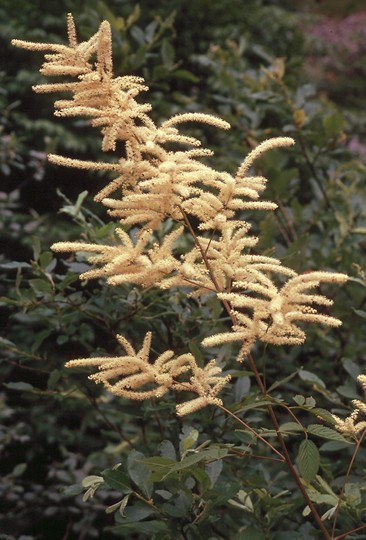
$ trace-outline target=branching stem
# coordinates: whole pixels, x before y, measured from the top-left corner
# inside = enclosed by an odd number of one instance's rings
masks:
[[[293,464],[284,439],[280,431],[279,422],[272,406],[268,404],[267,409],[276,431],[278,441],[282,449],[283,455],[273,448],[284,460],[287,464],[288,468],[305,500],[319,528],[322,532],[326,540],[332,540],[332,539],[319,514],[308,494],[306,489],[301,480]],[[200,251],[202,258],[217,292],[222,292],[220,287],[213,272],[205,251],[201,245],[195,233],[187,215],[182,207],[179,207],[186,225],[192,236],[196,245]],[[253,358],[249,353],[248,358],[249,365],[253,373],[260,391],[263,396],[267,396],[267,391]],[[222,300],[223,304],[233,323],[236,324],[236,319],[229,302]],[[242,423],[242,421],[222,406],[223,410],[237,419]],[[244,423],[247,428],[249,426]],[[265,441],[267,445],[269,441]]]

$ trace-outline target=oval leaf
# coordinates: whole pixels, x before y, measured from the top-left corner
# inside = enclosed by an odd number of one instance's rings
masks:
[[[318,471],[320,463],[320,457],[319,452],[315,444],[310,440],[306,439],[301,442],[297,458],[297,461],[301,476],[307,481],[310,482],[314,480]]]
[[[312,434],[325,439],[344,442],[348,442],[346,440],[340,433],[333,429],[328,427],[317,424],[311,424],[307,427],[307,431]]]

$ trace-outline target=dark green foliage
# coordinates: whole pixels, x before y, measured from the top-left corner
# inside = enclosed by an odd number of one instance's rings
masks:
[[[0,527],[4,540],[101,538],[214,540],[299,539],[319,537],[292,478],[270,448],[221,410],[208,408],[183,420],[174,416],[175,396],[144,403],[114,398],[86,378],[86,370],[64,369],[64,362],[72,358],[120,354],[114,335],[121,332],[138,348],[147,329],[154,331],[153,352],[173,348],[178,355],[189,350],[204,363],[206,354],[199,345],[203,337],[231,325],[217,300],[211,299],[202,304],[186,298],[186,291],[141,290],[131,286],[107,287],[103,281],[80,283],[77,275],[86,267],[83,260],[56,257],[48,250],[52,242],[79,238],[107,243],[115,230],[91,198],[106,181],[99,175],[50,167],[44,158],[49,151],[85,159],[100,157],[99,138],[86,123],[51,119],[52,103],[49,97],[32,94],[31,86],[39,82],[39,57],[9,47],[10,37],[40,41],[64,41],[66,12],[73,11],[82,39],[94,33],[101,19],[108,19],[113,28],[115,73],[142,74],[150,85],[149,99],[159,120],[184,111],[214,112],[233,124],[230,133],[203,132],[203,140],[215,151],[218,167],[232,171],[256,142],[281,133],[295,138],[295,149],[267,154],[256,166],[270,181],[264,197],[280,205],[272,216],[256,215],[254,227],[260,234],[262,252],[274,253],[298,271],[329,269],[350,273],[352,280],[335,295],[334,314],[345,322],[339,330],[312,329],[304,347],[256,347],[254,355],[268,387],[268,396],[260,397],[249,367],[235,363],[235,350],[228,346],[215,350],[233,376],[233,385],[223,392],[224,405],[275,446],[275,433],[267,412],[268,403],[278,412],[283,436],[321,514],[332,513],[355,445],[332,428],[330,410],[341,417],[350,413],[350,400],[361,396],[356,376],[365,372],[365,319],[366,315],[364,162],[347,147],[358,118],[319,92],[303,72],[305,40],[293,2],[253,0],[241,2],[171,0],[160,1],[96,1],[30,2],[5,0],[0,5],[1,74],[0,119],[1,224],[0,297],[2,390],[0,396],[1,500],[5,501]],[[336,532],[340,534],[364,524],[366,451],[361,447],[344,491]],[[300,423],[287,413],[290,406]]]

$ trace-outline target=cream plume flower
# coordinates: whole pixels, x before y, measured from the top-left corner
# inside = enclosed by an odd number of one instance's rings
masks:
[[[357,439],[357,435],[362,432],[366,429],[366,421],[362,421],[356,422],[356,421],[360,414],[366,415],[366,405],[365,401],[355,399],[351,401],[354,408],[353,412],[349,416],[344,419],[342,419],[336,415],[332,415],[335,422],[335,428],[340,432],[351,436]],[[366,375],[359,375],[357,378],[361,385],[363,389],[364,393],[366,393]]]
[[[141,93],[148,90],[144,80],[135,76],[115,77],[113,73],[111,30],[108,22],[103,21],[96,34],[87,41],[78,43],[73,18],[68,15],[68,45],[42,44],[13,40],[13,44],[26,49],[47,52],[41,73],[50,77],[64,75],[75,80],[34,86],[36,92],[66,92],[70,97],[55,101],[55,115],[62,117],[86,117],[102,134],[102,151],[115,151],[118,143],[124,144],[124,155],[112,163],[87,161],[51,154],[48,160],[62,166],[105,171],[116,175],[94,197],[107,208],[110,216],[119,220],[121,226],[116,229],[116,241],[112,246],[82,242],[57,242],[51,248],[58,252],[86,252],[92,254],[88,259],[94,267],[80,275],[81,279],[106,278],[108,284],[134,283],[144,287],[157,286],[163,289],[182,286],[190,289],[190,296],[216,294],[232,317],[233,325],[230,330],[205,338],[202,345],[209,347],[235,341],[242,342],[238,360],[243,360],[257,340],[278,345],[303,343],[306,335],[297,323],[308,322],[337,327],[341,322],[315,307],[328,308],[333,302],[324,296],[309,291],[323,283],[344,283],[348,277],[342,274],[319,272],[298,275],[275,258],[251,253],[259,239],[250,234],[250,224],[243,220],[243,212],[254,210],[273,211],[277,204],[259,199],[268,181],[250,170],[256,159],[269,150],[288,147],[295,143],[290,137],[276,137],[262,142],[248,154],[234,175],[215,169],[201,160],[212,155],[210,150],[202,147],[199,139],[181,132],[181,125],[188,122],[196,122],[227,130],[231,125],[216,116],[195,112],[177,114],[158,125],[150,118],[151,104],[139,102]],[[221,403],[217,395],[228,381],[214,360],[199,368],[191,353],[175,358],[172,351],[165,351],[151,364],[148,357],[152,335],[147,334],[141,349],[137,354],[125,338],[118,337],[128,356],[113,358],[80,359],[69,362],[67,366],[99,366],[100,371],[90,377],[102,383],[113,393],[134,399],[144,399],[165,394],[168,390],[192,392],[196,396],[177,407],[178,414],[185,415],[207,405]],[[157,230],[172,230],[159,243]],[[180,243],[184,227],[190,239]]]
[[[200,409],[211,404],[219,405],[223,402],[216,396],[230,379],[230,376],[221,376],[222,369],[217,365],[216,360],[212,360],[203,368],[198,367],[192,353],[184,354],[174,358],[174,351],[168,350],[158,356],[154,362],[149,361],[152,335],[149,331],[145,337],[141,349],[137,352],[123,336],[117,334],[117,339],[127,354],[119,357],[98,357],[83,359],[77,359],[67,362],[66,367],[98,367],[99,371],[88,377],[97,383],[101,383],[112,393],[118,396],[135,400],[143,400],[155,397],[160,398],[170,390],[190,392],[198,395],[198,397],[181,404],[177,405],[177,414],[181,416]]]
[[[52,245],[52,249],[57,252],[95,252],[101,254],[89,257],[88,262],[96,264],[102,264],[101,268],[90,270],[81,274],[79,279],[92,279],[102,277],[107,277],[107,282],[111,285],[118,285],[124,283],[135,283],[146,287],[158,284],[180,266],[180,262],[172,255],[173,245],[183,231],[183,227],[180,227],[165,237],[161,245],[155,243],[149,248],[145,248],[152,237],[152,230],[144,230],[135,244],[127,233],[119,228],[115,230],[122,244],[116,246],[93,244],[78,242],[59,242]]]

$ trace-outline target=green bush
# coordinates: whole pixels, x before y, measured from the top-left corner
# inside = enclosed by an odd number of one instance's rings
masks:
[[[74,171],[65,181],[65,170],[44,166],[44,154],[50,151],[96,161],[102,156],[86,122],[49,121],[49,109],[32,116],[22,103],[40,104],[43,97],[29,98],[30,86],[40,80],[25,70],[6,74],[1,155],[8,182],[1,199],[4,217],[1,234],[7,248],[0,268],[3,275],[0,310],[6,322],[2,341],[4,384],[2,420],[6,430],[2,435],[5,515],[0,524],[7,537],[56,538],[102,537],[143,538],[309,538],[318,534],[292,477],[253,431],[272,444],[276,435],[268,417],[268,404],[275,408],[286,444],[299,473],[329,530],[340,492],[342,496],[335,536],[363,525],[364,491],[363,486],[364,450],[331,429],[330,411],[343,417],[351,411],[350,400],[359,397],[356,377],[363,372],[365,280],[363,272],[364,199],[361,187],[366,167],[346,148],[344,131],[350,128],[342,112],[301,78],[303,37],[297,27],[296,16],[269,2],[251,2],[249,19],[239,25],[240,2],[223,12],[220,1],[209,12],[205,1],[195,7],[179,1],[163,3],[154,20],[147,1],[141,10],[98,3],[81,4],[79,20],[83,38],[88,38],[103,17],[110,20],[117,44],[116,73],[143,74],[151,89],[149,98],[159,121],[179,112],[217,112],[234,126],[230,132],[215,134],[211,128],[189,131],[216,150],[216,168],[232,172],[248,152],[265,138],[284,134],[297,140],[294,149],[266,154],[255,165],[255,173],[270,178],[265,197],[277,202],[279,209],[268,217],[258,216],[253,227],[261,235],[260,252],[278,257],[298,272],[326,269],[345,271],[354,278],[336,294],[334,311],[344,324],[337,330],[312,329],[305,346],[275,348],[257,343],[254,354],[269,391],[262,397],[255,383],[251,366],[235,364],[235,349],[229,343],[217,353],[227,360],[234,384],[222,394],[227,411],[208,408],[184,418],[174,417],[175,396],[139,403],[114,397],[86,379],[84,371],[65,370],[64,363],[69,359],[121,354],[114,335],[124,333],[137,348],[148,330],[154,331],[153,349],[157,354],[169,348],[182,355],[188,349],[202,363],[205,357],[200,345],[203,337],[230,327],[229,318],[215,298],[199,302],[188,300],[184,289],[161,291],[129,285],[108,288],[103,279],[80,284],[77,275],[87,269],[83,258],[56,259],[48,249],[53,242],[82,236],[84,242],[108,244],[114,236],[114,226],[83,191],[86,187],[94,195],[105,182],[99,172],[81,179]],[[36,41],[58,41],[62,15],[70,6],[48,19],[34,6],[31,17],[23,12],[22,24],[9,25],[13,35]],[[356,445],[358,455],[350,475],[346,467]],[[39,152],[36,166],[30,163],[28,149],[33,147]],[[205,29],[207,13],[212,17],[209,34]],[[295,412],[303,427],[291,421]],[[13,106],[18,94],[23,102]]]

